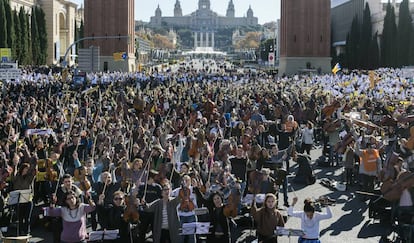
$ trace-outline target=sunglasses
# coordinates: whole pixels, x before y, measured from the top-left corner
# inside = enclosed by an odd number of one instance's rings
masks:
[[[169,191],[171,189],[169,188],[164,188],[161,190],[165,191]]]
[[[123,198],[114,198],[114,200],[118,201],[119,200],[123,200]]]

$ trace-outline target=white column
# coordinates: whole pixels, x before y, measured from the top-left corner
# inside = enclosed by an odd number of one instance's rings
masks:
[[[206,47],[210,46],[209,45],[209,32],[206,32]]]
[[[214,32],[212,32],[212,45],[211,45],[214,50],[214,42],[215,44],[214,36]]]
[[[197,32],[194,32],[194,48],[198,48],[197,47],[198,42],[197,44],[198,41],[197,36]]]
[[[200,32],[200,47],[203,47],[203,32]]]

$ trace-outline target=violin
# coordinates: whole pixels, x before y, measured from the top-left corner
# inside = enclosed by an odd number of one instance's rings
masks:
[[[322,113],[326,116],[324,117],[329,117],[339,108],[340,108],[341,105],[339,101],[337,100],[335,100],[332,104],[324,106],[322,109]]]
[[[335,151],[340,154],[344,154],[347,147],[354,139],[351,133],[347,133],[344,138],[343,138],[341,142],[338,142],[335,146]]]
[[[51,159],[47,159],[46,162],[46,170],[45,179],[48,181],[57,181],[58,177],[58,175],[57,171],[54,170],[53,165],[53,161]]]
[[[413,125],[410,129],[410,136],[407,142],[406,143],[406,147],[411,150],[414,150],[414,127]]]
[[[249,178],[248,191],[254,194],[259,194],[261,189],[261,183],[263,180],[264,175],[260,172],[261,171],[256,170],[249,173]]]
[[[132,192],[131,189],[129,195],[125,198],[125,202],[127,206],[124,212],[123,219],[127,222],[138,222],[139,218],[139,214],[138,209],[135,203],[136,199],[136,198]]]
[[[91,184],[89,180],[88,180],[86,176],[87,176],[87,172],[85,167],[83,166],[79,166],[81,167],[76,168],[74,172],[74,177],[80,182],[79,187],[83,192],[87,191],[91,188]]]
[[[179,192],[180,202],[180,210],[184,212],[189,212],[194,210],[195,208],[195,206],[193,202],[190,198],[190,193],[191,193],[189,188],[183,185]]]
[[[12,174],[13,170],[13,168],[7,165],[6,165],[5,169],[4,167],[0,168],[0,190],[2,190],[7,186],[6,179]]]
[[[401,172],[398,176],[396,181],[395,182],[391,179],[389,180],[384,182],[381,187],[382,197],[387,200],[393,202],[397,201],[400,199],[402,192],[406,189],[414,186],[414,173],[413,173],[406,171],[405,172]]]
[[[227,217],[231,217],[233,218],[237,217],[238,213],[238,207],[241,201],[241,192],[238,188],[233,186],[232,190],[231,188],[231,193],[227,200],[227,205],[225,206],[223,210],[223,214]]]

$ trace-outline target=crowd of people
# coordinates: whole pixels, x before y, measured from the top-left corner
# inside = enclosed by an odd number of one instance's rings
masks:
[[[374,192],[376,182],[396,181],[402,172],[414,169],[412,116],[414,111],[412,82],[400,76],[400,70],[388,69],[375,70],[374,83],[368,73],[354,72],[335,75],[298,76],[277,78],[262,72],[239,72],[226,63],[219,64],[213,69],[214,60],[195,60],[202,68],[186,65],[176,70],[154,70],[137,73],[92,73],[87,75],[87,83],[71,83],[71,75],[25,72],[21,80],[2,83],[2,100],[0,107],[1,190],[4,198],[15,191],[31,190],[33,199],[18,204],[18,236],[30,233],[31,219],[35,218],[33,207],[45,207],[45,213],[54,233],[54,242],[86,242],[88,223],[93,230],[118,230],[116,238],[109,242],[144,241],[150,231],[154,242],[196,242],[198,237],[194,234],[185,232],[195,222],[211,222],[206,242],[230,242],[232,222],[246,207],[255,220],[259,242],[278,242],[274,229],[287,223],[278,210],[284,204],[290,216],[301,218],[303,234],[299,242],[319,242],[319,221],[332,216],[328,206],[326,213],[315,213],[314,203],[306,199],[304,210],[300,212],[292,210],[298,199],[294,198],[290,205],[288,195],[288,176],[292,164],[299,159],[307,158],[317,141],[323,144],[331,166],[345,165],[347,187],[359,182],[365,192]],[[412,210],[411,187],[402,193],[404,210]],[[10,209],[6,199],[0,207]]]

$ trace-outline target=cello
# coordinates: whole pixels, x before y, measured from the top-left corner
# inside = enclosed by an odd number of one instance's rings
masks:
[[[387,181],[382,184],[381,189],[382,196],[380,197],[392,202],[395,202],[399,200],[404,190],[414,186],[414,173],[406,171],[404,171],[399,174],[396,181],[395,182],[391,179]]]

